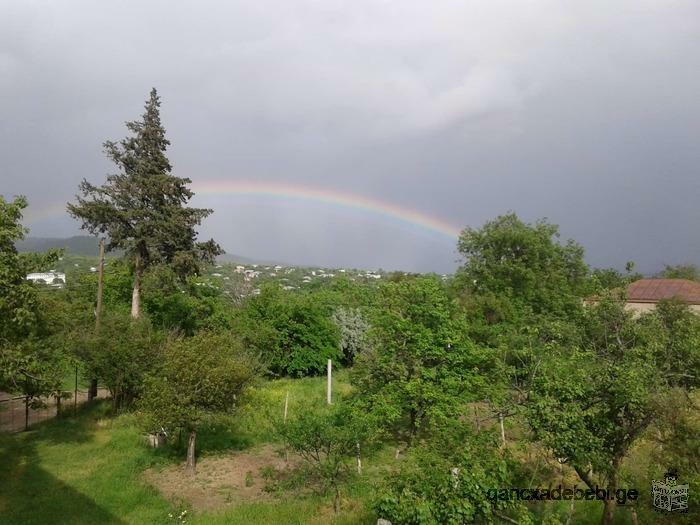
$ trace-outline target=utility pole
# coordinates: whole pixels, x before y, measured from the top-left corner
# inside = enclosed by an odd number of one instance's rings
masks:
[[[102,237],[99,242],[98,282],[95,312],[95,332],[99,332],[101,317],[103,293],[104,267],[104,240]],[[97,396],[97,379],[91,379],[88,395],[88,401],[90,401]]]

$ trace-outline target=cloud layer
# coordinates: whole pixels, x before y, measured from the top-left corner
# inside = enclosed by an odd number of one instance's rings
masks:
[[[478,1],[453,2],[327,1],[188,2],[4,2],[0,7],[0,193],[24,193],[34,205],[29,214],[35,234],[73,234],[77,226],[67,217],[40,219],[42,209],[69,200],[83,177],[98,183],[111,168],[101,154],[101,141],[124,135],[123,121],[137,117],[150,86],[156,86],[163,97],[163,118],[173,145],[170,152],[177,173],[196,179],[251,179],[306,184],[366,195],[442,217],[458,226],[475,225],[511,209],[530,221],[545,215],[585,245],[594,265],[620,265],[632,258],[649,272],[668,262],[700,262],[698,165],[700,121],[700,5],[691,1],[554,2]],[[196,202],[216,207],[203,232],[215,235],[231,252],[284,260],[328,264],[444,271],[454,267],[454,246],[373,217],[318,205],[286,203],[263,198],[199,196]]]

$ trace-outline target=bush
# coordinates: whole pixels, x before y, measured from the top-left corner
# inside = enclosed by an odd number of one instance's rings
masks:
[[[530,522],[526,509],[515,502],[499,501],[490,496],[493,490],[515,486],[509,474],[513,469],[513,463],[497,451],[494,436],[484,433],[477,435],[469,434],[465,429],[457,430],[450,434],[443,428],[443,434],[431,443],[412,448],[399,472],[388,476],[373,505],[379,517],[389,519],[394,525],[407,524],[421,525],[455,523],[490,523],[495,515],[513,512],[518,514],[517,522],[523,524]]]
[[[114,407],[119,408],[131,405],[140,395],[146,374],[160,363],[163,335],[153,329],[146,318],[135,320],[125,313],[104,315],[99,332],[87,331],[75,335],[74,350],[78,357],[85,363],[87,375],[104,382],[111,392]]]
[[[238,320],[237,331],[243,334],[247,344],[256,349],[263,358],[273,374],[299,377],[319,374],[324,372],[328,358],[338,362],[341,356],[338,330],[322,307],[312,296],[296,294],[281,291],[276,287],[263,288],[261,295],[252,298],[247,302]]]
[[[379,435],[379,425],[371,417],[344,406],[334,406],[320,412],[311,408],[302,411],[300,416],[279,426],[279,433],[288,447],[301,456],[319,479],[324,489],[333,491],[334,497],[334,510],[338,513],[340,498],[340,484],[353,474],[350,464],[361,450],[365,450],[374,444]]]

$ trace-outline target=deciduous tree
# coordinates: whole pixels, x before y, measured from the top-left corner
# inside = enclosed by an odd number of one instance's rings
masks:
[[[487,366],[488,357],[466,338],[465,324],[438,279],[426,277],[409,277],[396,282],[385,283],[381,288],[379,300],[369,334],[370,348],[358,356],[353,376],[353,381],[359,394],[371,409],[384,411],[388,420],[394,420],[407,430],[409,443],[430,422],[458,416],[467,401],[476,399],[482,394],[485,380],[478,368]]]
[[[171,341],[164,349],[162,366],[148,376],[141,405],[147,416],[149,429],[183,430],[189,435],[186,468],[191,473],[195,472],[196,460],[195,456],[197,432],[200,425],[214,414],[234,411],[237,406],[241,394],[260,372],[260,366],[257,358],[244,349],[239,339],[230,333],[201,332],[191,338]]]

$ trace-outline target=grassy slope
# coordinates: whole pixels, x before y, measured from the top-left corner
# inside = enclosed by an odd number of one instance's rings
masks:
[[[68,418],[47,422],[26,433],[0,435],[0,472],[4,481],[0,496],[0,524],[148,524],[173,523],[167,516],[180,510],[140,480],[140,474],[148,467],[181,461],[170,449],[155,451],[146,447],[134,416],[126,414],[115,418],[108,417],[108,404],[99,404],[82,411],[76,419]],[[282,417],[286,391],[290,392],[289,414],[300,408],[301,402],[323,403],[326,399],[323,378],[273,381],[265,383],[250,393],[250,405],[232,420],[201,433],[200,445],[206,455],[232,448],[245,448],[272,440],[272,418]],[[219,512],[193,516],[186,523],[202,524],[329,523],[332,517],[328,498],[312,495],[304,497],[291,497],[278,501],[241,505]],[[362,481],[348,487],[347,511],[335,523],[373,523],[375,518],[367,511],[364,504],[371,492],[368,481]],[[344,376],[339,373],[336,388],[338,393],[349,390]]]
[[[157,524],[178,523],[167,516],[181,510],[141,480],[141,472],[150,467],[182,462],[183,453],[173,448],[153,450],[146,447],[134,414],[109,417],[108,402],[79,410],[79,416],[46,422],[27,433],[0,435],[0,523],[12,525],[53,524]],[[196,525],[277,524],[373,524],[377,519],[367,507],[374,493],[374,483],[388,467],[395,466],[392,449],[388,446],[373,457],[365,458],[363,477],[353,481],[345,488],[342,513],[334,520],[329,496],[288,494],[275,501],[251,503],[188,517],[187,523]],[[282,420],[285,396],[289,392],[289,417],[311,405],[322,406],[325,402],[324,378],[265,381],[251,391],[244,407],[233,417],[200,432],[198,440],[200,456],[220,454],[232,449],[240,450],[274,441],[273,422]],[[572,524],[598,524],[602,507],[596,502],[576,502]],[[554,514],[564,521],[569,511],[568,502],[551,502],[536,507],[539,522]],[[350,390],[346,374],[342,372],[335,376],[335,401]],[[542,485],[559,482],[557,474],[540,471],[537,477]],[[630,522],[630,514],[621,508],[616,521],[621,524]],[[657,515],[641,512],[640,523],[651,522]],[[648,451],[636,455],[630,463],[637,463],[649,455]],[[509,434],[518,433],[510,427]]]

